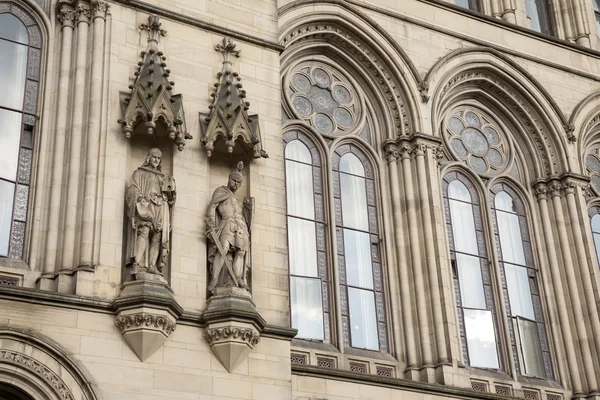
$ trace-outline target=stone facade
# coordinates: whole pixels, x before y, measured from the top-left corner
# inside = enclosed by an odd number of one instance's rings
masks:
[[[1,178],[15,193],[8,213],[0,214],[0,233],[7,232],[6,255],[0,251],[0,398],[47,399],[152,399],[403,400],[520,398],[546,400],[583,398],[600,400],[600,275],[593,217],[600,212],[600,43],[593,0],[546,0],[553,36],[532,31],[529,0],[484,0],[469,2],[477,12],[456,5],[454,0],[178,0],[0,0],[0,23],[20,24],[28,40],[14,38],[0,28],[0,43],[26,47],[22,106],[5,105],[0,95],[0,111],[20,113],[14,178]],[[315,208],[309,219],[316,227],[322,338],[306,341],[294,324],[293,247],[288,230],[290,215],[287,146],[297,140],[308,149]],[[160,148],[162,175],[177,177],[176,200],[172,202],[163,269],[133,278],[128,270],[128,230],[132,223],[125,201],[132,175],[153,148]],[[497,368],[477,368],[468,349],[457,256],[448,185],[457,179],[469,190],[484,273],[485,307],[494,320]],[[355,346],[345,263],[352,262],[344,246],[344,158],[348,153],[359,161],[365,188],[364,212],[371,255],[374,334],[375,345]],[[207,239],[207,208],[240,160],[238,199],[253,199],[245,268],[248,289],[220,280],[214,292],[209,290],[211,241]],[[535,375],[525,359],[520,317],[511,311],[510,287],[495,196],[509,192],[523,241],[541,364]]]

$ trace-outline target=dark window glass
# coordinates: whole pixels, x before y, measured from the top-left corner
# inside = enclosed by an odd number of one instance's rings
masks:
[[[600,37],[600,0],[593,0],[592,2],[594,10],[596,24],[598,36]]]
[[[525,0],[526,10],[526,14],[529,19],[531,23],[531,28],[535,31],[551,35],[553,34],[553,32],[550,15],[550,6],[547,0]]]
[[[461,7],[475,11],[482,12],[482,11],[479,0],[454,0],[456,5],[460,6]]]

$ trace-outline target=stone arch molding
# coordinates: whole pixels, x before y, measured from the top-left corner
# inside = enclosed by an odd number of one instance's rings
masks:
[[[575,133],[579,139],[577,153],[579,172],[584,175],[588,175],[585,163],[586,156],[592,147],[597,147],[600,143],[600,91],[596,91],[584,98],[574,109],[569,119],[569,123],[574,129]]]
[[[100,400],[92,387],[90,378],[86,371],[67,356],[65,351],[50,340],[32,332],[4,326],[0,326],[0,382],[15,386],[37,400]]]
[[[518,151],[527,156],[532,163],[532,179],[537,179],[566,172],[570,169],[566,148],[568,142],[574,142],[573,129],[553,99],[533,77],[514,62],[493,49],[479,47],[456,50],[439,60],[428,72],[423,83],[432,99],[431,110],[432,131],[436,134],[441,134],[440,128],[448,112],[468,99],[477,99],[497,111],[497,117],[506,119],[515,129],[511,136]]]
[[[420,131],[421,125],[418,103],[418,91],[421,81],[415,67],[404,52],[387,34],[381,27],[349,5],[337,4],[328,4],[315,11],[314,6],[304,3],[291,8],[285,6],[280,12],[282,27],[279,41],[287,48],[282,57],[283,68],[308,54],[319,54],[332,55],[343,60],[348,65],[360,73],[370,86],[371,91],[376,98],[372,99],[386,110],[380,115],[385,121],[385,129],[390,139]]]

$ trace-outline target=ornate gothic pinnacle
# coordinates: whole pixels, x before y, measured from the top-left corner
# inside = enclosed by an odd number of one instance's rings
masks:
[[[223,56],[224,59],[223,62],[231,62],[230,58],[231,56],[239,58],[241,51],[239,50],[235,50],[236,45],[230,38],[224,37],[221,43],[218,44],[214,47],[216,51],[220,52]]]
[[[161,24],[159,21],[159,17],[155,15],[150,15],[148,18],[148,23],[146,24],[144,23],[139,26],[140,30],[148,32],[148,40],[158,41],[159,37],[163,36],[162,37],[166,36],[167,31],[160,28]]]

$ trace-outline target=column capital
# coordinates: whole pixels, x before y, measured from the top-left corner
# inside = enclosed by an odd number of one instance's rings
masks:
[[[63,27],[69,27],[73,28],[76,17],[75,9],[63,3],[58,5],[57,12],[57,16],[58,22],[59,20]]]
[[[396,162],[400,155],[399,152],[398,147],[395,143],[391,142],[389,142],[384,144],[384,147],[385,157],[388,163],[395,162]]]
[[[107,3],[103,1],[97,0],[92,0],[91,2],[92,16],[93,19],[99,18],[106,19],[106,15],[107,15],[110,9],[110,5]]]
[[[92,9],[89,4],[78,2],[75,9],[77,19],[77,23],[85,23],[89,24],[92,16]]]
[[[542,182],[543,183],[539,183],[534,186],[535,194],[538,200],[547,200],[547,196],[550,191],[550,189],[547,184]]]
[[[407,143],[404,143],[399,146],[400,157],[402,160],[411,158],[411,154],[413,151],[413,146]]]

